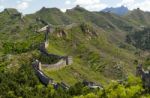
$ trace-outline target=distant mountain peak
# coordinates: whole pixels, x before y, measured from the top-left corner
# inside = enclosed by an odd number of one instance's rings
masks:
[[[87,11],[87,10],[79,5],[76,5],[75,7],[71,9],[67,9],[66,13],[68,11],[74,11],[72,10],[81,11]]]
[[[5,8],[3,12],[5,13],[5,12],[9,14],[18,14],[19,13],[17,9],[13,8],[6,8],[6,10]]]
[[[108,12],[113,13],[119,15],[124,15],[128,13],[129,11],[129,9],[123,5],[119,7],[112,7],[103,9],[102,12]]]
[[[60,9],[56,8],[50,8],[42,7],[39,11],[39,12],[50,11],[50,10],[53,11],[60,11]]]

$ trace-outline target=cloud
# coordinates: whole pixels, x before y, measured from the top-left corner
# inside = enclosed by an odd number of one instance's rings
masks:
[[[100,11],[100,10],[105,8],[109,6],[110,5],[108,5],[104,3],[99,0],[75,0],[71,2],[71,0],[66,0],[65,4],[73,6],[77,5],[81,5],[79,6],[83,7],[88,10],[93,11]],[[121,6],[123,5],[127,7],[131,10],[138,8],[139,8],[145,11],[150,11],[150,0],[145,0],[141,1],[137,0],[122,0],[122,1],[115,5],[115,6],[119,7],[117,6]],[[66,7],[67,8],[62,8],[63,12],[64,11],[68,8]]]
[[[70,0],[66,0],[68,1],[64,1],[66,2],[64,3],[68,5],[72,3],[71,2]]]
[[[0,12],[4,10],[4,5],[3,4],[4,0],[0,0]]]
[[[100,11],[100,10],[105,8],[106,6],[107,8],[107,4],[102,3],[100,0],[75,0],[74,4],[76,5],[80,5],[82,7],[86,8],[87,10],[94,11]]]
[[[20,10],[24,10],[28,8],[29,7],[29,3],[34,0],[18,0],[17,3],[17,4],[16,8]]]
[[[0,10],[1,12],[4,8],[5,7],[1,4],[5,1],[4,0],[0,0]]]
[[[28,8],[29,7],[29,3],[24,1],[24,2],[19,3],[16,7],[16,8],[20,10],[24,10]]]
[[[1,12],[4,8],[4,6],[0,5],[0,10]]]
[[[70,0],[66,0],[65,2],[66,6],[62,8],[61,7],[61,11],[65,12],[67,8],[68,9],[72,8],[72,6],[80,5],[82,7],[88,10],[93,11],[100,11],[102,9],[106,8],[107,6],[108,5],[101,2],[99,1],[101,0],[76,0],[72,1]]]
[[[23,2],[30,2],[34,0],[17,0],[16,2],[17,4]]]
[[[131,10],[138,8],[139,8],[145,11],[150,11],[150,0],[144,0],[140,2],[139,0],[139,2],[135,0],[122,0],[121,2],[116,5],[119,6],[123,5],[127,7]]]
[[[129,7],[133,5],[134,3],[135,5],[135,0],[123,0],[117,4],[117,7],[120,6],[124,5],[125,6]]]
[[[131,9],[139,8],[145,11],[150,11],[150,1],[148,0],[144,0],[146,1],[136,3],[132,6],[130,6],[130,10]]]
[[[122,0],[122,2],[121,3],[125,5],[127,5],[131,3],[134,3],[136,1],[134,0]]]

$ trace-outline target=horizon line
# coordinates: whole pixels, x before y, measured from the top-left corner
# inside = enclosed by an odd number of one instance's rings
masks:
[[[59,9],[62,13],[66,13],[67,10],[70,10],[75,8],[79,6],[79,7],[84,9],[90,12],[103,12],[101,11],[107,8],[117,8],[122,7],[122,6],[127,8],[129,11],[133,11],[134,10],[139,9],[144,12],[150,12],[150,11],[145,11],[141,9],[138,7],[134,9],[130,10],[127,6],[123,5],[115,7],[112,6],[108,7],[105,8],[98,11],[91,11],[85,8],[80,6],[81,5],[77,5],[71,8],[67,8],[65,11],[60,8],[56,7],[48,7],[44,6],[39,9],[36,11],[29,13],[24,13],[21,11],[20,11],[16,8],[11,7],[9,8],[10,7],[5,8],[1,11],[0,12],[1,13],[7,9],[15,9],[16,10],[23,15],[26,15],[33,14],[39,11],[44,8],[52,9],[53,8]]]

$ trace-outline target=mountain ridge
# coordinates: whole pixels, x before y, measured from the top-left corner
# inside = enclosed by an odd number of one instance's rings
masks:
[[[44,41],[44,32],[39,33],[38,30],[48,25],[47,23],[51,24],[52,32],[48,34],[48,39],[49,45],[47,48],[48,52],[60,55],[68,55],[73,57],[73,64],[70,65],[58,70],[43,69],[44,73],[48,76],[52,78],[57,82],[61,82],[62,81],[72,86],[73,85],[81,82],[85,80],[91,81],[95,83],[101,84],[107,87],[111,80],[126,80],[130,74],[135,75],[136,71],[136,67],[138,63],[143,63],[145,67],[149,66],[148,63],[144,63],[147,56],[143,55],[143,48],[148,49],[150,47],[146,47],[149,43],[148,37],[145,35],[149,35],[149,29],[144,29],[146,27],[149,28],[149,22],[147,22],[149,19],[149,14],[146,12],[140,11],[132,13],[132,10],[128,15],[120,16],[115,14],[102,12],[92,12],[87,10],[83,8],[75,8],[72,10],[68,10],[65,14],[56,8],[44,8],[32,14],[25,15],[23,18],[18,18],[21,16],[14,16],[12,19],[11,15],[4,13],[0,13],[0,40],[0,75],[0,85],[6,89],[6,92],[0,91],[4,95],[8,92],[12,94],[11,90],[12,85],[15,90],[12,90],[19,95],[16,96],[23,96],[19,94],[26,91],[30,93],[30,95],[37,95],[42,93],[33,92],[36,91],[40,92],[45,89],[51,90],[51,86],[46,87],[42,86],[40,82],[35,75],[31,67],[33,61],[37,59],[42,62],[47,63],[52,63],[55,61],[54,58],[48,58],[41,54],[38,49],[40,44]],[[19,88],[23,89],[21,93],[15,88]],[[140,21],[134,22],[140,18],[144,21]],[[73,86],[70,90],[76,90]],[[139,27],[140,25],[144,25],[145,27]],[[137,81],[133,80],[135,85]],[[135,14],[138,18],[134,18]],[[139,84],[135,86],[139,88]],[[141,46],[137,44],[140,42]],[[5,85],[11,85],[8,87]],[[19,85],[17,87],[14,85]],[[9,73],[9,77],[7,77]],[[5,77],[5,79],[1,78]]]
[[[123,16],[121,15],[126,15],[129,11],[130,10],[126,7],[124,6],[120,6],[122,7],[111,7],[103,9],[102,12],[107,12],[119,15]]]

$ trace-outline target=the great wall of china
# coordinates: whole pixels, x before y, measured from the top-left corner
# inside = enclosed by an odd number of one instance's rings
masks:
[[[51,78],[44,74],[44,71],[43,73],[42,68],[47,68],[51,70],[53,69],[58,70],[64,67],[72,64],[73,62],[73,58],[70,56],[61,56],[53,54],[48,53],[47,49],[49,44],[48,41],[48,34],[50,31],[50,25],[46,22],[44,23],[48,25],[39,30],[39,32],[46,31],[45,36],[45,42],[41,44],[40,45],[39,49],[41,53],[42,54],[48,57],[52,57],[54,56],[60,59],[59,60],[57,63],[53,64],[43,64],[39,61],[38,60],[34,61],[32,65],[33,65],[34,71],[35,69],[36,74],[41,82],[42,83],[45,85],[51,84],[52,85],[57,89],[59,87],[63,87],[61,88],[67,89],[70,87],[68,86],[64,83],[63,82],[59,83],[55,83],[52,78]],[[143,82],[143,86],[146,88],[150,88],[150,72],[146,72],[142,67],[142,66],[139,65],[137,68],[137,75],[140,76]],[[93,82],[89,82],[85,81],[82,83],[91,88],[103,88],[102,86],[98,85],[97,85]],[[44,22],[43,20],[42,22]]]
[[[42,70],[42,68],[56,69],[59,69],[64,67],[68,65],[71,65],[73,62],[73,60],[71,56],[61,56],[53,54],[47,53],[49,52],[45,49],[48,47],[48,43],[46,40],[46,42],[41,44],[39,49],[42,54],[49,57],[53,57],[54,56],[59,58],[59,61],[57,63],[53,64],[41,64],[40,62],[40,70]]]
[[[52,57],[52,56],[56,56],[60,58],[60,62],[59,60],[56,64],[47,64],[45,65],[41,63],[41,62],[37,60],[32,63],[34,64],[32,64],[34,69],[36,73],[36,74],[41,82],[42,83],[45,85],[46,85],[50,84],[54,86],[54,88],[58,88],[60,86],[65,89],[68,89],[68,86],[64,83],[63,82],[59,83],[55,83],[52,78],[51,78],[44,74],[44,72],[42,70],[43,66],[44,67],[51,69],[59,69],[68,65],[71,65],[73,63],[72,58],[73,57],[65,56],[60,56],[52,54],[50,54],[46,51],[46,47],[48,47],[48,43],[47,41],[41,44],[39,49],[42,55],[43,53],[44,55]]]
[[[50,31],[50,27],[51,25],[49,23],[45,22],[42,20],[42,24],[44,22],[44,24],[48,25],[44,27],[39,30],[38,31],[38,32],[42,32],[45,31],[45,42],[40,44],[39,49],[42,55],[43,54],[44,56],[51,57],[55,57],[59,58],[59,61],[57,63],[53,64],[42,64],[39,60],[35,60],[32,65],[35,71],[35,72],[42,84],[46,85],[50,84],[54,86],[55,89],[59,88],[57,87],[62,87],[64,89],[69,89],[69,86],[62,82],[60,83],[55,83],[52,78],[49,77],[45,74],[44,73],[42,70],[42,68],[47,68],[51,70],[53,69],[57,70],[56,69],[58,70],[64,67],[72,64],[73,63],[73,59],[72,56],[61,56],[53,54],[48,53],[47,49],[49,44],[48,41],[48,33],[52,31]],[[90,88],[98,88],[102,89],[104,88],[100,85],[98,85],[93,82],[84,81],[83,84],[89,87]],[[40,20],[39,18],[38,20]],[[63,31],[62,32],[63,34]]]
[[[56,89],[59,87],[63,87],[61,88],[67,89],[69,88],[66,84],[62,82],[60,83],[55,83],[52,78],[49,77],[45,74],[44,73],[42,70],[42,68],[55,69],[59,69],[72,64],[73,62],[72,57],[70,56],[61,56],[53,54],[48,53],[47,48],[49,44],[48,41],[48,33],[52,32],[50,31],[51,27],[50,27],[49,23],[46,22],[42,20],[42,22],[39,18],[38,20],[40,20],[43,24],[43,21],[46,26],[44,27],[37,31],[39,32],[43,32],[44,30],[45,34],[45,42],[41,43],[39,47],[39,51],[45,56],[49,57],[50,58],[55,57],[59,58],[59,61],[57,63],[53,64],[41,64],[43,63],[38,60],[35,60],[32,65],[35,71],[35,72],[42,84],[46,85],[50,84],[54,86],[55,90]]]

